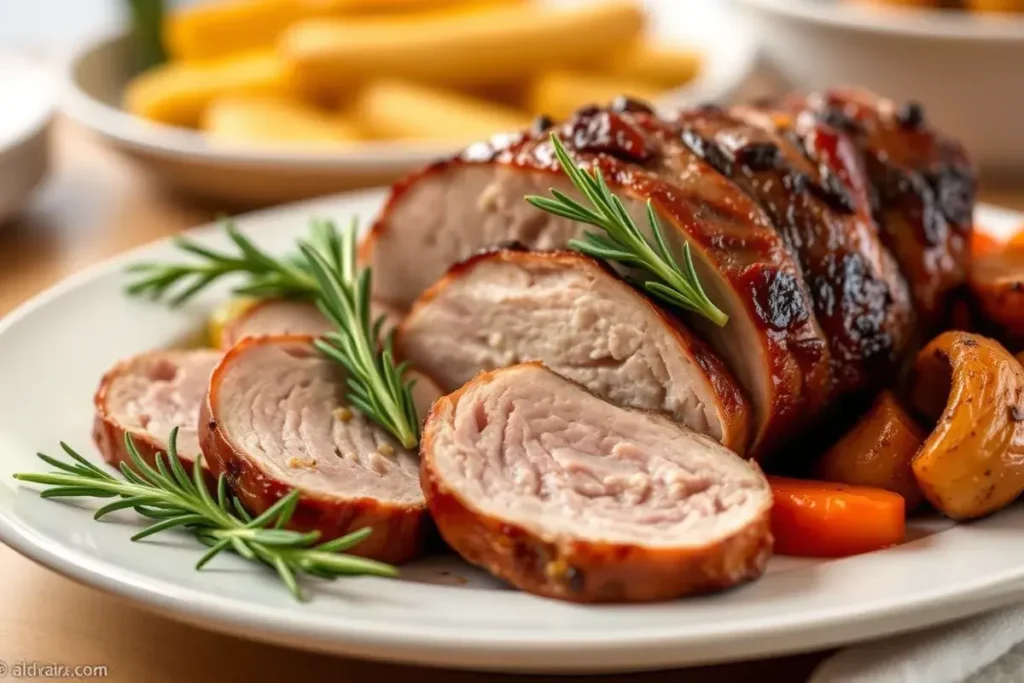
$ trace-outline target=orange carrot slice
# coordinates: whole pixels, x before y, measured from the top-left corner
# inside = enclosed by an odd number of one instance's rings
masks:
[[[809,557],[840,557],[858,554],[893,546],[903,542],[905,535],[905,503],[901,495],[880,489],[835,483],[769,476],[769,480],[774,496],[772,515],[772,532],[775,538],[775,552],[782,555]]]

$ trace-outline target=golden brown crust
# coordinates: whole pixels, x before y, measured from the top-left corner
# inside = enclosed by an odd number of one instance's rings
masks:
[[[502,370],[485,372],[459,390],[437,401],[428,417],[421,442],[421,482],[429,509],[442,538],[463,558],[520,589],[547,597],[582,603],[660,601],[719,590],[761,577],[772,551],[769,507],[735,535],[702,548],[654,548],[636,545],[575,540],[550,541],[521,526],[480,512],[443,481],[436,468],[433,438],[442,423],[451,419],[462,394],[474,384],[486,383]]]
[[[329,540],[366,527],[373,529],[371,536],[348,552],[388,563],[402,563],[413,559],[421,553],[427,534],[429,523],[424,505],[391,503],[372,498],[332,497],[303,492],[288,528],[301,531],[319,531],[323,540]],[[313,337],[297,335],[247,337],[232,348],[214,370],[207,399],[203,402],[199,425],[200,443],[209,466],[215,476],[225,474],[232,489],[249,511],[259,515],[292,490],[290,486],[267,474],[256,459],[231,443],[218,424],[218,416],[215,408],[221,381],[228,367],[252,348],[264,344],[312,343]]]
[[[687,352],[707,377],[717,400],[718,414],[722,423],[722,444],[740,455],[746,454],[752,426],[749,404],[733,375],[711,348],[687,329],[680,320],[670,315],[623,281],[622,286],[634,295],[639,305],[646,306],[672,330],[679,346]],[[429,305],[440,292],[483,262],[496,261],[524,264],[546,263],[563,265],[569,268],[589,269],[596,275],[606,275],[620,281],[619,276],[599,262],[587,256],[571,251],[554,251],[540,252],[511,248],[500,248],[484,251],[453,265],[442,278],[419,297],[395,332],[395,349],[402,349],[402,339],[407,323],[415,318],[418,311]]]
[[[914,474],[926,498],[941,512],[956,520],[976,518],[995,512],[1015,500],[1024,489],[1024,367],[997,342],[980,336],[961,332],[946,332],[935,339],[918,354],[911,383],[912,398],[919,411],[934,422],[935,426],[912,462]]]

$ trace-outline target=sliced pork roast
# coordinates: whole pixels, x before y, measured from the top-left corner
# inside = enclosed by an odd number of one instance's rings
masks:
[[[830,343],[833,376],[838,394],[872,388],[888,375],[910,338],[913,319],[909,290],[894,258],[881,243],[865,193],[851,190],[851,184],[863,189],[863,169],[845,162],[856,153],[842,135],[813,120],[809,130],[797,131],[769,111],[739,108],[727,112],[715,106],[682,112],[678,117],[684,128],[683,138],[692,149],[740,187],[762,206],[799,262],[813,298],[815,315]],[[785,132],[804,133],[805,147]]]
[[[860,89],[839,89],[806,96],[793,96],[782,105],[797,114],[821,120],[844,132],[858,149],[867,172],[882,238],[897,260],[910,284],[918,314],[924,323],[937,324],[947,311],[947,295],[965,282],[977,186],[976,171],[962,146],[942,136],[926,122],[923,109],[915,103],[899,104]]]
[[[232,489],[251,512],[260,514],[293,489],[302,492],[290,528],[319,531],[324,541],[366,527],[374,529],[370,537],[351,552],[382,561],[396,563],[414,558],[421,550],[428,524],[418,477],[417,455],[404,449],[389,433],[346,404],[344,367],[315,351],[310,336],[248,337],[232,348],[214,370],[200,418],[200,437],[204,454],[214,475],[225,474]]]
[[[184,466],[190,471],[194,460],[200,453],[198,430],[199,413],[213,368],[221,358],[221,352],[206,349],[151,352],[120,362],[105,374],[94,397],[95,410],[94,439],[105,460],[116,467],[121,463],[132,464],[125,443],[125,433],[130,434],[139,453],[148,464],[155,465],[156,454],[167,450],[167,440],[174,426],[179,429],[176,444],[178,454]]]
[[[640,227],[647,228],[645,201],[650,200],[661,219],[669,247],[677,254],[689,242],[699,277],[711,299],[731,317],[723,329],[691,315],[687,319],[729,366],[751,399],[754,421],[753,453],[767,452],[811,421],[830,397],[832,385],[828,343],[814,316],[811,297],[798,264],[764,210],[743,191],[683,144],[679,125],[659,119],[641,104],[624,99],[609,109],[585,108],[556,130],[576,162],[600,168]],[[362,248],[362,260],[375,269],[378,296],[400,308],[406,308],[454,263],[489,245],[513,240],[539,250],[564,248],[572,237],[579,237],[588,227],[543,212],[525,203],[524,194],[546,194],[553,187],[571,196],[579,197],[557,165],[545,124],[528,133],[474,146],[454,160],[433,165],[397,187]]]
[[[438,400],[427,420],[421,444],[421,479],[428,507],[444,540],[465,559],[519,588],[543,596],[581,602],[618,602],[664,600],[728,587],[761,576],[773,547],[768,518],[772,499],[768,484],[758,468],[712,440],[653,413],[614,406],[535,363],[484,373],[453,394]]]
[[[271,335],[299,335],[320,336],[332,330],[333,326],[314,303],[300,300],[278,299],[266,299],[245,308],[236,316],[224,324],[220,336],[220,346],[224,349],[229,349],[245,337]],[[401,318],[401,314],[385,304],[374,303],[371,308],[371,314],[375,319],[384,314],[386,321],[381,331],[385,334],[392,330]]]
[[[480,372],[533,360],[541,361],[551,370],[586,387],[598,396],[621,405],[664,412],[696,431],[711,436],[739,454],[745,453],[749,434],[748,408],[744,396],[725,365],[688,330],[595,260],[574,252],[532,252],[504,249],[480,254],[455,266],[419,299],[396,332],[396,353],[433,378],[445,392],[454,391]]]

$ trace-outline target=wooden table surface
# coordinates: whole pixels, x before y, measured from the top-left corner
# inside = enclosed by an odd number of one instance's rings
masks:
[[[282,680],[299,671],[305,679],[387,680],[413,678],[420,681],[471,681],[492,679],[493,675],[421,669],[340,659],[290,650],[211,633],[155,616],[119,599],[76,584],[21,557],[0,544],[0,574],[5,582],[0,595],[0,660],[9,664],[21,661],[58,662],[70,665],[106,665],[109,680],[154,683]],[[59,122],[54,131],[54,173],[20,220],[0,233],[0,315],[61,278],[99,259],[213,218],[217,207],[201,206],[167,194],[122,157],[102,147],[70,124]],[[823,655],[813,654],[761,662],[629,676],[598,677],[602,680],[668,681],[683,682],[763,680],[803,682]],[[985,200],[1024,209],[1024,193],[1011,188],[984,192]]]

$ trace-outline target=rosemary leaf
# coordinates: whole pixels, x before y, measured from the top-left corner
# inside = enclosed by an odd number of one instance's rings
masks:
[[[555,189],[551,190],[551,197],[527,196],[526,201],[545,212],[600,228],[603,234],[587,232],[582,239],[570,241],[570,248],[595,258],[642,271],[646,277],[642,278],[642,289],[661,301],[704,317],[723,327],[728,321],[728,316],[710,300],[703,288],[694,267],[688,244],[684,244],[682,265],[671,253],[651,203],[647,202],[647,218],[654,241],[653,246],[627,211],[622,201],[612,192],[599,169],[591,172],[574,163],[559,138],[553,133],[551,138],[556,158],[564,172],[589,205],[582,204]]]
[[[153,535],[174,529],[191,533],[208,548],[195,565],[200,570],[221,552],[230,549],[243,558],[272,568],[296,598],[302,599],[297,577],[303,575],[326,579],[355,575],[395,576],[398,570],[386,564],[340,554],[366,539],[372,531],[367,528],[327,542],[319,542],[320,533],[285,530],[298,502],[298,490],[283,497],[264,514],[254,518],[228,489],[225,478],[220,476],[214,494],[208,489],[199,458],[193,465],[193,477],[188,475],[177,453],[177,429],[169,435],[167,454],[158,454],[155,468],[143,460],[129,434],[124,439],[133,467],[122,464],[123,480],[115,477],[91,463],[65,444],[60,444],[70,460],[63,460],[39,453],[40,459],[55,471],[42,473],[21,473],[14,475],[17,480],[44,485],[39,495],[48,498],[119,498],[97,509],[93,518],[99,519],[112,512],[130,508],[156,521],[132,536],[132,541],[141,541]]]

